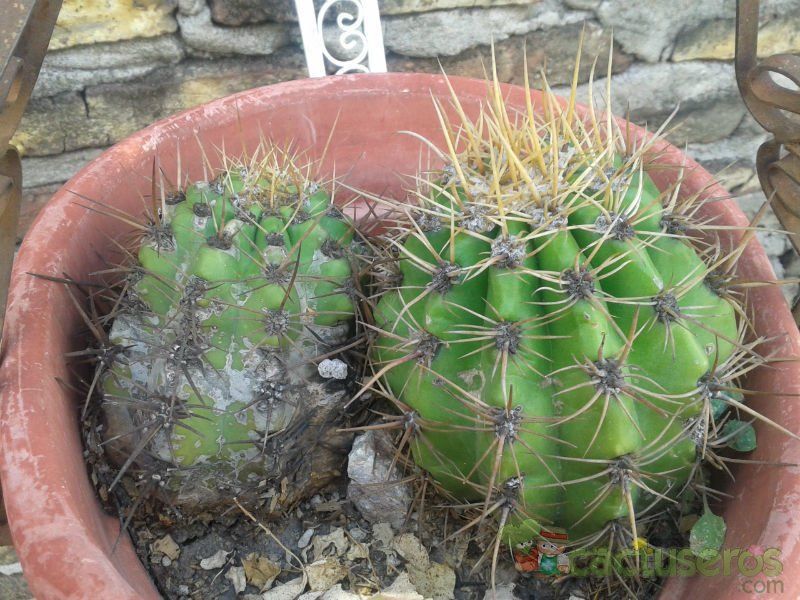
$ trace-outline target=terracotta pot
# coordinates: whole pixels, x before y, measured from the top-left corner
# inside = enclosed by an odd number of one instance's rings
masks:
[[[54,196],[29,231],[16,261],[8,312],[2,378],[2,421],[0,425],[0,473],[13,535],[31,590],[37,598],[114,598],[157,597],[157,593],[126,535],[113,553],[119,520],[102,512],[86,473],[79,436],[77,399],[55,380],[71,378],[63,355],[80,344],[81,323],[62,286],[31,277],[29,271],[84,279],[101,265],[98,256],[112,248],[110,240],[125,233],[125,225],[79,206],[76,193],[135,213],[140,211],[140,195],[149,193],[148,177],[156,154],[167,173],[174,172],[177,147],[192,179],[202,177],[202,162],[195,134],[203,142],[213,163],[220,163],[212,148],[225,146],[229,152],[255,147],[261,134],[320,156],[338,119],[323,170],[341,176],[352,186],[380,194],[402,194],[406,182],[398,174],[412,174],[419,166],[420,142],[400,131],[413,130],[441,142],[430,94],[446,98],[447,90],[440,76],[391,74],[350,76],[292,82],[253,90],[204,105],[157,123],[123,141],[89,164]],[[729,527],[727,543],[731,547],[779,546],[787,572],[783,577],[785,597],[800,597],[800,578],[790,571],[800,563],[800,521],[792,515],[800,497],[800,477],[795,469],[743,465],[723,511]],[[795,431],[800,431],[798,401],[776,394],[800,393],[800,368],[793,362],[758,370],[750,379],[750,387],[772,393],[753,400],[753,405]],[[779,355],[800,355],[800,336],[778,289],[766,288],[752,292],[758,333],[773,338],[769,348]],[[671,579],[663,595],[667,597],[747,598],[735,578]],[[685,164],[688,170],[683,187],[684,193],[704,192],[709,198],[727,196],[709,174],[671,145],[663,144],[659,162],[665,165]],[[800,463],[800,445],[759,424],[760,444],[754,458]],[[740,262],[741,275],[757,279],[774,278],[764,250],[753,241]],[[485,83],[453,77],[455,88],[471,112],[485,96]],[[707,210],[728,225],[744,225],[748,222],[733,201],[723,200],[708,204]],[[656,182],[663,185],[676,177],[676,168],[654,171]],[[523,107],[521,88],[508,87],[510,104]],[[643,129],[631,128],[635,136],[645,136]]]

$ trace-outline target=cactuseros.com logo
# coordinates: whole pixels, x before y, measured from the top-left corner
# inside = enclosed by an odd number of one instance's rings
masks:
[[[605,577],[613,575],[646,579],[670,577],[736,577],[741,588],[746,593],[756,595],[783,594],[783,581],[777,578],[783,573],[780,548],[771,547],[727,548],[697,555],[689,548],[661,548],[652,546],[639,537],[632,547],[613,551],[603,547],[577,549],[567,552],[568,536],[563,530],[550,531],[542,530],[537,539],[518,545],[514,551],[515,564],[518,571],[531,574],[540,578],[550,578],[568,575],[579,577]]]

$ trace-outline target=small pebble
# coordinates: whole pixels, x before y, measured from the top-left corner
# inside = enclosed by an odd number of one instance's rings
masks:
[[[325,359],[318,364],[318,372],[321,377],[328,379],[336,379],[341,380],[346,379],[348,370],[347,364],[339,359]]]
[[[169,534],[168,534],[153,543],[152,547],[154,551],[161,553],[173,560],[177,559],[180,554],[180,548],[178,545]]]
[[[237,594],[243,593],[247,585],[246,578],[245,569],[240,566],[229,568],[225,576],[231,583],[234,589]]]
[[[204,570],[212,570],[222,568],[227,561],[227,557],[229,553],[223,550],[218,550],[215,554],[200,561],[200,567]]]
[[[518,600],[516,596],[513,593],[515,587],[515,583],[509,583],[507,584],[497,585],[493,591],[490,586],[486,591],[483,600]],[[572,595],[569,600],[572,600]]]
[[[348,457],[348,476],[350,480],[347,492],[349,498],[364,518],[372,523],[388,520],[396,530],[402,529],[411,501],[412,494],[410,485],[402,479],[402,474],[395,463],[394,448],[390,437],[386,432],[368,431],[356,437]]]
[[[302,549],[308,546],[312,537],[314,533],[314,528],[308,528],[299,539],[297,543],[297,548]]]
[[[263,600],[294,600],[302,593],[306,585],[302,577],[300,577],[277,586],[272,589],[265,592],[262,595]]]
[[[349,530],[349,534],[355,542],[362,542],[366,540],[368,533],[358,527],[354,527],[353,529]]]
[[[329,589],[338,582],[345,578],[349,571],[347,567],[334,558],[331,557],[326,559],[318,561],[306,566],[306,571],[308,578],[309,586],[311,591],[324,591]]]

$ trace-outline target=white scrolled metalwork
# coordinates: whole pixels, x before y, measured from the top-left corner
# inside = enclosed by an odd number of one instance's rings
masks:
[[[336,19],[337,27],[341,32],[338,39],[341,48],[346,51],[357,50],[356,55],[351,58],[338,58],[331,53],[323,36],[322,52],[326,59],[335,66],[339,68],[335,74],[341,74],[351,72],[369,72],[368,66],[363,64],[364,59],[367,58],[368,50],[367,39],[362,29],[364,17],[363,12],[363,6],[360,0],[344,0],[345,4],[351,4],[356,13],[343,11],[338,14]],[[317,26],[319,31],[324,31],[324,22],[328,12],[335,5],[341,5],[341,0],[326,0],[317,14]]]
[[[386,72],[386,65],[383,39],[377,0],[325,0],[319,10],[315,9],[314,0],[295,0],[302,35],[305,54],[310,77],[324,77],[327,73],[327,64],[337,69],[336,74],[360,72]],[[348,56],[338,56],[331,51],[324,35],[324,23],[327,15],[334,6],[338,7],[339,11],[336,17],[336,25],[338,29],[338,43]]]

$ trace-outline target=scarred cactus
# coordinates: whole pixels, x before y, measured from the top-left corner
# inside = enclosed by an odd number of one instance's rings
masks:
[[[732,272],[743,245],[723,255],[713,224],[697,217],[701,199],[679,195],[680,183],[659,191],[647,173],[652,143],[633,144],[613,118],[598,120],[594,108],[583,121],[575,111],[575,86],[569,102],[561,103],[547,88],[541,105],[516,113],[508,109],[496,82],[486,105],[473,121],[453,98],[460,119],[457,130],[445,124],[444,109],[437,105],[450,150],[442,153],[447,166],[431,179],[412,206],[389,202],[399,224],[386,235],[386,256],[376,271],[380,288],[375,310],[377,337],[372,352],[373,376],[367,385],[380,389],[400,407],[414,461],[457,503],[478,509],[474,524],[492,512],[500,521],[499,543],[521,544],[537,538],[543,528],[561,527],[568,530],[572,547],[593,544],[622,525],[629,543],[637,538],[637,521],[677,499],[702,479],[699,466],[732,436],[721,433],[722,424],[751,427],[732,417],[765,419],[744,404],[737,379],[762,362],[753,343],[744,343],[749,327]]]
[[[351,223],[332,203],[329,191],[313,182],[286,157],[273,150],[261,159],[230,165],[215,178],[163,196],[159,206],[139,228],[141,234],[135,248],[135,264],[127,273],[106,342],[108,360],[100,361],[102,438],[110,455],[121,468],[117,479],[131,467],[157,485],[168,502],[189,510],[205,509],[236,497],[243,502],[272,495],[287,504],[320,488],[340,472],[351,434],[341,433],[348,374],[343,361],[326,370],[355,333],[354,302],[356,288],[351,261],[354,232]]]

